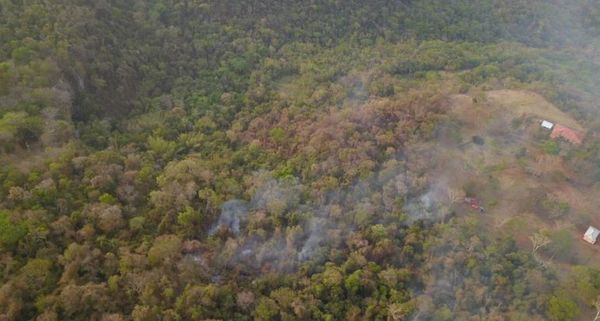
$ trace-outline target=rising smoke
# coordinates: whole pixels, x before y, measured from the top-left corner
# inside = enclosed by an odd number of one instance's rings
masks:
[[[247,220],[248,212],[248,205],[245,201],[239,200],[234,199],[226,202],[222,205],[221,209],[221,213],[217,222],[210,230],[209,235],[214,235],[217,230],[221,228],[229,229],[230,230],[237,235],[240,233],[240,228],[241,224]]]
[[[302,197],[308,188],[294,179],[277,179],[263,171],[254,174],[251,201],[231,200],[223,205],[220,217],[211,230],[211,236],[220,228],[229,229],[235,236],[235,250],[224,260],[232,263],[245,265],[257,269],[266,266],[278,270],[292,270],[304,261],[324,259],[323,251],[343,245],[345,237],[349,237],[353,232],[385,221],[385,213],[404,212],[407,219],[399,223],[408,225],[421,220],[436,221],[448,215],[451,202],[447,180],[439,177],[433,178],[416,176],[413,171],[407,169],[419,165],[409,164],[404,160],[392,159],[380,171],[346,188],[330,192],[317,203],[308,201]],[[288,225],[272,224],[272,221],[288,220]]]

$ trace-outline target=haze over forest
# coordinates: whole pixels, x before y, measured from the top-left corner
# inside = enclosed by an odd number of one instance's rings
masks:
[[[541,321],[600,320],[600,247],[582,239],[589,226],[600,227],[600,4],[595,0],[245,0],[0,0],[0,321],[149,321],[224,320]]]

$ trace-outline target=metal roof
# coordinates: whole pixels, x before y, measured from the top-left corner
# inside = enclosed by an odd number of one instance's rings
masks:
[[[590,225],[584,235],[584,239],[592,244],[595,243],[598,237],[599,235],[600,237],[600,230]]]
[[[541,126],[548,129],[552,129],[554,126],[555,125],[551,122],[544,120],[543,120],[541,124]]]

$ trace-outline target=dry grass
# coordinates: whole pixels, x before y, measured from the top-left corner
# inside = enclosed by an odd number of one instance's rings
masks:
[[[485,93],[488,101],[492,106],[500,108],[505,111],[509,111],[515,115],[521,115],[523,114],[536,116],[540,119],[548,120],[581,131],[584,129],[574,118],[565,113],[549,102],[545,98],[538,94],[530,91],[512,90],[496,90]]]

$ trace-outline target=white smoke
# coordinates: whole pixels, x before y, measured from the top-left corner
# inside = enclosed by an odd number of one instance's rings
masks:
[[[248,214],[248,204],[244,201],[235,199],[237,200],[231,200],[224,203],[221,208],[221,214],[216,224],[215,223],[209,232],[209,235],[214,235],[218,229],[222,228],[226,228],[230,230],[237,235],[240,231],[241,224],[247,220]]]

